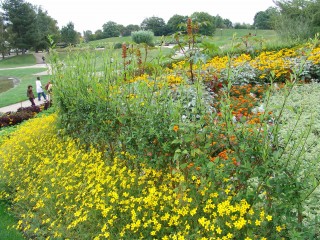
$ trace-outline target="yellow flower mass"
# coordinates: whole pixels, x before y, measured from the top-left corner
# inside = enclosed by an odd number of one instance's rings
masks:
[[[247,214],[251,207],[244,199],[239,202],[232,200],[232,193],[230,189],[229,196],[225,196],[225,188],[218,191],[207,186],[201,195],[198,191],[202,183],[197,184],[194,177],[187,179],[179,173],[167,174],[141,165],[139,171],[128,168],[124,159],[130,159],[134,162],[135,157],[125,152],[119,153],[114,159],[106,158],[104,154],[91,146],[82,146],[79,141],[65,137],[62,139],[56,126],[56,115],[50,115],[28,121],[3,142],[0,148],[1,164],[1,180],[9,186],[8,192],[2,192],[0,197],[13,199],[13,208],[18,209],[19,216],[18,229],[36,234],[40,237],[82,239],[85,231],[87,239],[140,239],[158,237],[162,239],[188,239],[192,235],[199,239],[204,238],[213,239],[217,238],[228,239],[235,237],[244,226],[260,227],[257,223],[263,223],[259,215]],[[180,192],[179,187],[188,183],[188,188]]]

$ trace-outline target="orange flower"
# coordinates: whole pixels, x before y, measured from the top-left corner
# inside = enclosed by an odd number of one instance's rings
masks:
[[[177,132],[179,130],[179,126],[175,125],[173,128],[173,131]]]

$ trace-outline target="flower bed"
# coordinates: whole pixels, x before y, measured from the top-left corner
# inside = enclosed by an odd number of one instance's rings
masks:
[[[52,106],[48,104],[50,103],[45,103],[39,106],[22,107],[17,110],[17,112],[7,112],[1,115],[0,116],[0,128],[8,126],[13,126],[18,124],[24,121],[34,117],[35,115],[43,110],[47,110],[49,106]]]
[[[260,55],[260,69],[245,55],[229,59],[228,65],[223,58],[212,60],[206,64],[187,61],[178,63],[171,69],[160,69],[154,66],[154,73],[136,76],[136,66],[129,66],[124,56],[124,73],[106,70],[104,74],[91,74],[92,64],[86,61],[90,56],[80,57],[62,69],[57,66],[55,78],[55,97],[59,114],[28,121],[0,146],[1,160],[1,179],[6,185],[0,196],[13,202],[12,209],[19,216],[18,228],[25,232],[29,238],[94,239],[154,239],[275,239],[300,237],[304,239],[318,238],[319,234],[313,214],[307,215],[307,202],[316,200],[311,196],[319,186],[316,169],[308,168],[308,177],[302,178],[304,166],[300,160],[300,153],[293,158],[291,146],[305,147],[304,142],[292,143],[294,134],[288,130],[285,137],[281,131],[287,102],[302,71],[295,72],[291,64],[292,57],[301,56],[293,51],[286,50],[278,53],[266,54],[272,61]],[[242,77],[243,69],[255,70],[254,82]],[[268,75],[272,81],[287,83],[267,84],[261,81]],[[285,97],[281,102],[271,98],[278,95]],[[270,67],[272,62],[277,62],[278,66]],[[246,76],[250,78],[250,71]]]

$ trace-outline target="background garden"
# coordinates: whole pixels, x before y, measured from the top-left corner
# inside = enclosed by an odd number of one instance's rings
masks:
[[[59,49],[54,39],[49,37],[50,50],[46,57],[53,74],[44,78],[53,82],[53,107],[20,124],[0,128],[0,197],[1,203],[0,218],[9,228],[3,233],[15,239],[244,239],[319,239],[319,151],[320,115],[319,102],[320,48],[318,35],[287,41],[274,37],[267,31],[255,35],[249,30],[244,33],[209,36],[199,34],[200,23],[188,18],[182,31],[167,37],[155,37],[151,31],[138,31],[125,38],[116,38]],[[38,69],[23,70],[0,70],[1,75],[18,75],[23,80],[16,88],[0,94],[4,105],[20,100],[19,95],[24,95],[25,86],[34,81],[33,75]],[[12,64],[19,56],[0,62],[0,67],[24,65],[28,60]],[[8,213],[15,218],[7,221]]]

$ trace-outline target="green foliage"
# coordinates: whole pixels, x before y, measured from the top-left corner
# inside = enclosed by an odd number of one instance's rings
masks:
[[[35,26],[36,24],[36,29],[34,32],[35,41],[34,42],[33,48],[36,52],[39,50],[46,50],[50,48],[51,46],[49,41],[47,37],[48,37],[49,34],[53,40],[57,43],[59,38],[60,33],[57,24],[56,20],[55,20],[48,15],[46,11],[44,11],[40,8],[38,8],[37,11],[36,21]]]
[[[103,25],[103,37],[106,38],[115,37],[119,37],[121,35],[122,29],[121,25],[118,24],[112,21],[109,21]]]
[[[69,45],[74,45],[78,43],[79,43],[79,38],[78,34],[74,29],[74,24],[71,22],[70,21],[67,25],[62,27],[61,32],[61,41]]]
[[[0,40],[0,54],[2,55],[2,59],[8,53],[10,49],[9,48],[10,45],[8,41],[9,39],[9,35],[7,27],[5,23],[4,18],[2,13],[0,13],[0,33],[1,31]]]
[[[254,26],[259,29],[273,29],[274,27],[274,18],[276,14],[277,16],[277,10],[274,8],[268,8],[267,10],[256,13],[254,17]]]
[[[154,17],[147,18],[142,21],[141,25],[141,29],[145,30],[146,31],[151,31],[153,32],[155,36],[159,36],[166,35],[167,33],[167,28],[165,22],[162,18],[156,17],[152,16]]]
[[[285,164],[284,166],[288,175],[288,179],[295,188],[296,193],[292,192],[292,202],[294,198],[296,203],[301,205],[303,215],[307,214],[312,221],[307,222],[303,221],[303,225],[311,225],[317,221],[317,217],[320,213],[320,209],[316,199],[320,196],[319,180],[317,170],[320,166],[319,161],[319,156],[320,146],[318,141],[320,130],[319,122],[320,118],[319,99],[315,96],[318,96],[320,91],[319,83],[313,83],[294,86],[291,90],[290,94],[286,99],[282,92],[277,93],[272,96],[270,103],[278,113],[281,109],[278,103],[286,101],[286,103],[281,116],[278,120],[280,125],[279,130],[279,137],[278,141],[279,155]],[[292,176],[296,177],[294,180]]]
[[[193,22],[198,24],[199,26],[198,33],[202,35],[208,36],[212,36],[214,33],[216,29],[215,20],[214,16],[211,15],[205,12],[194,12],[191,16],[191,18]]]
[[[34,31],[35,33],[35,22],[36,14],[33,9],[31,4],[22,0],[7,0],[2,4],[2,8],[4,9],[6,17],[10,20],[10,27],[14,36],[11,40],[12,47],[22,49],[24,53],[24,51],[32,47],[35,40]]]
[[[1,239],[2,239],[23,240],[24,238],[21,232],[20,232],[14,228],[14,224],[16,224],[16,220],[9,212],[8,214],[7,207],[8,207],[5,203],[5,202],[0,200],[0,233]]]
[[[3,2],[2,6],[4,10],[4,14],[8,20],[7,24],[7,28],[6,35],[8,33],[7,40],[10,44],[10,47],[20,49],[24,52],[26,49],[30,49],[32,48],[37,51],[38,50],[47,49],[49,45],[46,36],[49,34],[53,35],[55,40],[57,41],[59,37],[59,33],[56,21],[50,17],[47,13],[40,8],[34,6],[29,3],[22,0],[7,0]]]
[[[141,31],[133,32],[132,31],[131,38],[132,36],[132,41],[138,44],[143,43],[148,44],[146,45],[152,46],[154,43],[154,33],[150,31],[140,30]]]
[[[186,31],[185,22],[186,24],[188,16],[177,15],[177,14],[173,16],[168,20],[167,25],[168,30],[168,34],[172,34],[176,32],[182,31]]]
[[[122,33],[122,36],[131,36],[131,33],[137,31],[141,30],[139,29],[141,28],[137,25],[136,25],[131,24],[127,25],[124,29]]]
[[[282,35],[282,37],[297,39],[307,39],[314,36],[317,32],[319,25],[318,17],[320,13],[320,1],[297,0],[289,1],[285,0],[281,0],[276,2],[276,3],[280,10],[280,13],[277,17],[275,23],[276,30]]]
[[[122,43],[115,43],[114,45],[114,49],[118,49],[122,48]]]

